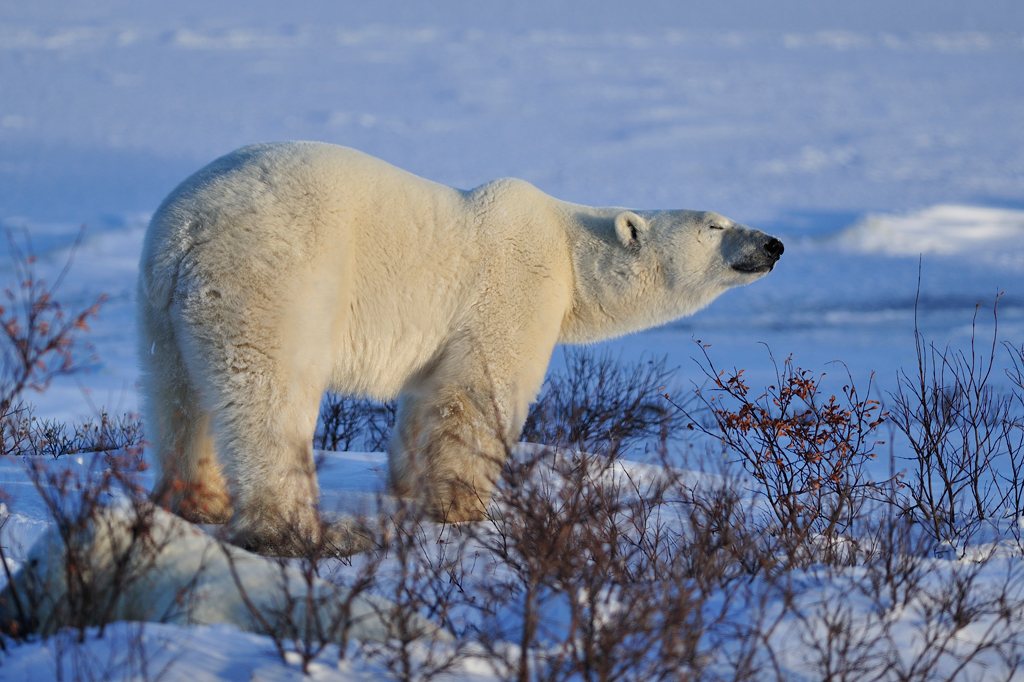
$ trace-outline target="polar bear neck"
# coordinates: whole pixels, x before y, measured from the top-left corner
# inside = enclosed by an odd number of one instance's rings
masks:
[[[563,321],[559,342],[564,343],[588,343],[616,337],[658,326],[695,312],[706,306],[726,288],[698,279],[684,282],[676,281],[665,270],[663,257],[655,243],[636,252],[623,247],[615,235],[614,218],[626,208],[595,208],[566,204],[564,209],[573,267],[573,288],[572,303]]]

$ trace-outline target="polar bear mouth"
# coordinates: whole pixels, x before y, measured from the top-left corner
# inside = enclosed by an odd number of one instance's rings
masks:
[[[764,263],[738,263],[731,266],[736,271],[747,274],[766,274],[773,270],[775,262],[766,264]]]

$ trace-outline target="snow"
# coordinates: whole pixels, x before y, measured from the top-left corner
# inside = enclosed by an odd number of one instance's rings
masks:
[[[380,670],[367,671],[337,666],[337,647],[329,648],[311,665],[310,678],[304,677],[298,664],[281,662],[268,639],[228,625],[215,625],[186,628],[150,623],[140,628],[138,624],[121,622],[110,628],[100,640],[92,630],[86,649],[92,657],[91,670],[97,678],[128,679],[127,671],[135,671],[124,653],[142,637],[148,654],[147,667],[153,677],[162,670],[167,670],[161,679],[170,682],[200,682],[262,680],[280,682],[301,680],[346,681],[379,679]],[[26,645],[3,663],[5,679],[43,682],[55,679],[59,648],[71,649],[70,643],[55,638]],[[70,654],[64,651],[65,676],[71,671]]]
[[[982,257],[998,254],[1014,258],[1003,262],[1012,269],[1024,270],[1024,261],[1017,260],[1024,254],[1024,211],[953,205],[940,205],[903,215],[869,215],[841,233],[839,240],[844,244],[858,251],[902,256],[924,254],[952,255],[967,252],[979,252]]]
[[[999,338],[1019,346],[1024,340],[1024,56],[1024,5],[1012,0],[953,2],[871,0],[855,3],[723,1],[715,3],[495,2],[386,0],[363,3],[180,0],[175,3],[37,0],[0,6],[0,223],[39,254],[38,271],[55,280],[83,223],[88,226],[57,296],[79,310],[107,295],[79,356],[96,355],[91,371],[57,383],[35,399],[39,416],[70,419],[138,409],[133,303],[137,259],[148,216],[179,180],[222,153],[252,141],[310,138],[350,145],[436,181],[467,188],[500,176],[522,177],[559,198],[588,204],[712,209],[783,238],[787,252],[773,274],[749,287],[727,293],[703,312],[665,327],[602,345],[625,359],[665,355],[696,381],[693,337],[724,367],[745,367],[751,384],[772,377],[767,350],[842,382],[846,370],[829,362],[841,360],[861,386],[873,371],[880,394],[894,387],[897,369],[913,364],[914,319],[931,342],[960,348],[970,341],[977,303],[980,338],[990,333],[990,307],[999,291]],[[167,679],[298,679],[297,669],[278,662],[265,639],[224,626],[194,629],[149,625],[146,632],[184,652]],[[351,511],[369,508],[386,465],[380,454],[326,454],[322,484],[325,506]],[[12,517],[4,541],[24,552],[45,529],[46,516],[22,474],[4,464],[0,479]],[[33,644],[2,660],[10,679],[53,679],[53,641]],[[319,679],[358,679],[375,671],[339,671],[332,661],[313,675]],[[12,279],[11,266],[2,262],[0,285]]]

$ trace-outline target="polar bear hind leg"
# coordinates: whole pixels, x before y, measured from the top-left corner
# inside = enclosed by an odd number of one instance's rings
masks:
[[[215,457],[210,429],[210,416],[201,406],[198,394],[191,382],[166,311],[156,311],[143,299],[140,309],[139,327],[143,381],[145,386],[147,421],[159,468],[159,474],[153,493],[153,500],[189,521],[196,523],[225,523],[232,515],[232,507],[221,468]]]
[[[261,554],[285,556],[304,555],[321,541],[323,529],[318,508],[319,493],[312,444],[321,392],[319,382],[296,371],[288,371],[259,349],[261,345],[229,340],[204,342],[191,357],[204,359],[207,393],[205,403],[211,404],[217,454],[226,471],[235,506],[228,531],[234,543]]]

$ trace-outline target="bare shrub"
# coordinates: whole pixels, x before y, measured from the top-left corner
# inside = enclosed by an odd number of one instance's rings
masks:
[[[789,646],[785,656],[789,668],[806,669],[822,679],[849,680],[913,680],[1010,679],[1018,672],[1024,651],[1022,570],[1018,561],[987,550],[966,563],[925,558],[919,553],[920,534],[905,532],[913,526],[899,520],[896,544],[880,547],[881,553],[855,571],[819,565],[796,576],[800,589],[785,630],[798,647]],[[787,648],[781,641],[775,647],[781,651]]]
[[[22,572],[14,576],[7,570],[8,583],[0,602],[3,633],[18,640],[37,635],[51,638],[59,679],[91,680],[120,675],[158,680],[175,661],[173,655],[157,669],[150,669],[147,648],[142,623],[123,630],[124,641],[107,647],[108,657],[101,660],[86,642],[88,637],[103,638],[110,623],[133,615],[142,620],[173,619],[194,605],[193,583],[182,585],[171,602],[172,613],[150,613],[147,603],[127,604],[124,596],[146,580],[161,555],[177,535],[157,530],[155,512],[138,480],[137,473],[144,468],[140,448],[95,453],[79,472],[66,460],[61,467],[43,458],[25,458],[26,470],[51,522],[51,530],[32,548]],[[0,547],[0,563],[7,559]]]
[[[247,586],[245,577],[236,557],[238,550],[224,541],[220,543],[234,582],[244,605],[258,631],[270,637],[281,660],[288,663],[290,653],[297,653],[303,674],[308,674],[310,664],[331,644],[338,644],[343,658],[347,650],[350,632],[359,619],[354,612],[356,601],[365,597],[374,584],[380,563],[376,553],[371,553],[351,581],[340,572],[336,549],[324,533],[317,538],[307,541],[295,557],[275,557],[264,560],[276,566],[275,584]],[[269,601],[265,593],[268,588],[276,592]],[[253,587],[260,593],[254,594]]]
[[[33,414],[33,407],[22,403],[16,413],[11,413],[6,433],[8,453],[26,456],[46,456],[55,458],[67,455],[142,448],[143,443],[142,424],[138,415],[127,413],[113,416],[102,410],[97,419],[91,419],[71,425],[57,420],[39,420]]]
[[[405,606],[396,612],[428,615],[465,648],[437,639],[423,649],[421,626],[398,628],[399,637],[358,650],[400,679],[423,679],[458,670],[459,661],[479,657],[489,662],[498,678],[510,680],[789,679],[796,674],[835,680],[922,680],[974,678],[980,669],[1014,673],[1021,666],[1024,601],[1018,567],[997,549],[978,547],[967,534],[961,545],[965,564],[932,558],[948,540],[917,520],[910,491],[880,430],[887,416],[871,388],[861,392],[848,374],[839,394],[823,394],[822,376],[800,368],[790,359],[775,364],[775,382],[754,392],[739,371],[721,372],[703,346],[701,366],[711,385],[686,398],[662,388],[675,379],[659,362],[624,366],[584,350],[567,352],[567,370],[551,374],[525,426],[524,438],[552,446],[511,451],[484,522],[466,526],[432,526],[409,505],[391,515],[395,533],[372,589]],[[987,491],[989,519],[1001,503],[1004,522],[1021,518],[1024,351],[1010,346],[1009,393],[985,392],[992,354],[983,363],[926,358],[926,367],[939,367],[929,409],[946,417],[973,413],[950,405],[1004,405],[998,416],[981,408],[979,428],[999,428],[977,442],[996,442],[1004,455],[976,458],[963,490]],[[619,457],[640,443],[660,467],[640,475],[643,465],[620,462]],[[892,465],[888,476],[869,475],[869,465],[886,444]],[[717,451],[682,439],[689,426],[720,444]],[[915,456],[910,462],[940,481],[937,460]],[[906,432],[905,406],[896,401],[894,421],[899,432]],[[962,450],[961,435],[945,446]],[[698,474],[684,471],[697,462]]]
[[[831,552],[847,535],[869,501],[876,498],[879,483],[868,476],[865,466],[876,457],[875,448],[885,442],[877,439],[876,431],[885,418],[879,402],[870,398],[871,381],[862,399],[850,375],[840,397],[821,395],[819,376],[793,365],[791,356],[781,366],[771,357],[777,379],[762,392],[753,393],[743,378],[743,369],[730,372],[717,370],[704,345],[697,341],[703,356],[701,367],[712,388],[695,390],[702,411],[679,409],[691,419],[692,427],[720,442],[727,455],[735,456],[752,479],[759,495],[766,501],[770,515],[760,530],[781,539],[783,549],[792,561],[843,561],[845,554]]]
[[[0,371],[0,455],[23,455],[44,449],[39,430],[32,428],[31,408],[21,399],[27,390],[44,392],[54,378],[77,371],[74,355],[76,333],[87,328],[87,319],[97,314],[102,298],[89,308],[79,313],[67,314],[54,294],[70,267],[70,258],[52,287],[35,275],[35,255],[22,249],[8,231],[9,250],[17,281],[4,290],[6,305],[0,306],[0,344],[4,363]],[[0,624],[7,635],[20,636],[41,626],[35,619],[35,604],[28,602],[28,595],[17,594],[0,542],[0,559],[7,573],[9,598],[12,602],[18,619]],[[55,523],[69,518],[64,508],[71,503],[67,498],[74,474],[66,474],[54,490],[45,489],[45,470],[30,463],[27,467],[30,476],[40,491]],[[93,488],[93,500],[80,500],[77,521],[80,525],[90,522],[100,498],[108,493],[113,479],[95,482],[89,481],[86,487]],[[64,526],[71,532],[73,522]]]
[[[51,636],[51,646],[54,656],[55,677],[60,682],[71,680],[78,682],[107,682],[113,680],[137,680],[141,682],[157,682],[167,675],[180,657],[181,652],[167,656],[161,663],[154,665],[152,653],[168,647],[171,643],[167,637],[153,636],[152,632],[146,632],[145,622],[122,622],[113,633],[108,633],[105,646],[83,646],[77,642],[74,630],[62,630]]]
[[[239,550],[225,542],[220,543],[233,579],[256,630],[270,637],[281,660],[288,663],[296,656],[304,673],[331,643],[337,645],[340,659],[359,657],[386,668],[392,678],[402,680],[430,680],[457,667],[468,641],[460,637],[455,614],[461,604],[461,575],[462,545],[444,538],[445,528],[427,521],[421,508],[408,501],[386,501],[382,495],[378,501],[378,525],[363,522],[358,529],[372,539],[373,549],[341,559],[325,533],[318,541],[309,541],[295,557],[258,558],[240,555]],[[253,562],[267,562],[276,569],[272,573],[273,584],[266,584],[264,570],[252,575]]]
[[[608,352],[596,354],[586,348],[565,348],[565,368],[549,374],[538,399],[531,408],[522,435],[524,441],[579,449],[614,457],[644,441],[656,443],[679,433],[686,420],[661,397],[667,386],[672,391],[676,382],[676,370],[667,368],[667,360],[641,359],[635,363],[621,364]]]
[[[24,252],[8,231],[8,243],[17,281],[4,290],[5,304],[0,305],[0,343],[3,363],[0,373],[0,455],[17,455],[33,448],[32,437],[39,434],[26,426],[26,420],[31,425],[31,408],[22,400],[25,391],[43,392],[56,377],[73,373],[80,368],[74,355],[76,333],[88,329],[87,320],[96,315],[104,299],[100,297],[93,305],[80,312],[68,313],[54,295],[71,265],[70,259],[52,285],[37,276],[35,270],[36,257],[30,251]]]
[[[1008,346],[1012,368],[1006,373],[1013,383],[1010,391],[998,391],[991,383],[998,345],[998,296],[992,310],[992,340],[980,348],[977,339],[977,306],[969,349],[957,350],[928,343],[915,325],[917,364],[914,373],[900,372],[897,390],[891,394],[893,422],[908,441],[912,452],[910,471],[901,504],[906,514],[927,529],[933,538],[963,556],[973,539],[981,533],[985,539],[998,539],[1008,532],[1019,538],[1024,506],[1024,394],[1021,389],[1021,355]]]
[[[69,626],[79,632],[79,642],[84,641],[86,628],[97,625],[101,635],[116,607],[121,593],[151,565],[161,548],[154,545],[152,537],[152,511],[132,474],[137,470],[139,452],[102,455],[103,467],[91,465],[83,475],[69,469],[52,470],[39,460],[29,460],[27,470],[52,522],[60,543],[63,579],[64,598],[44,609],[38,604],[31,605],[29,616],[42,612],[48,614],[43,622],[32,618],[26,625],[28,629],[48,634]],[[123,540],[111,524],[115,522],[102,513],[115,496],[124,496],[130,507],[131,518],[127,540]],[[93,538],[102,531],[96,528],[100,524],[108,524],[104,530],[111,539],[108,556],[101,551],[98,556]],[[29,593],[43,595],[52,590],[52,586],[31,586]]]
[[[467,581],[471,570],[463,564],[474,559],[468,544],[469,536],[458,526],[430,522],[423,508],[411,500],[396,500],[387,512],[385,532],[388,540],[384,546],[374,592],[389,601],[380,603],[384,609],[378,613],[390,630],[389,636],[381,642],[363,642],[361,649],[362,655],[384,666],[392,678],[404,682],[425,682],[456,670],[465,657],[472,640],[466,637]]]
[[[1019,550],[1024,551],[1024,527],[1020,521],[1024,516],[1024,345],[1017,347],[1005,342],[1004,346],[1008,353],[1011,365],[1005,372],[1011,384],[1010,411],[1012,416],[1005,434],[1006,460],[1000,474],[1001,486],[1008,491],[1004,501],[1010,534],[1014,539]]]
[[[372,452],[382,450],[385,446],[395,423],[397,411],[397,405],[395,401],[382,402],[327,393],[321,403],[318,425],[314,437],[314,445],[317,449],[332,451],[347,451],[355,449]]]
[[[740,372],[718,373],[705,352],[705,372],[713,385],[712,396],[702,396],[707,422],[695,428],[722,441],[726,456],[736,456],[753,481],[734,481],[733,491],[751,487],[768,504],[770,522],[756,521],[747,552],[735,553],[713,546],[723,561],[777,587],[774,598],[782,614],[775,635],[761,627],[764,648],[779,680],[803,670],[812,678],[843,680],[902,680],[973,679],[986,668],[1012,677],[1022,662],[1024,598],[1019,563],[997,545],[971,545],[971,536],[963,535],[959,562],[931,558],[948,539],[916,521],[907,500],[914,497],[893,467],[887,480],[867,479],[865,465],[872,456],[882,408],[874,401],[859,398],[851,382],[843,390],[843,399],[823,398],[818,380],[787,362],[761,397],[751,401]],[[992,360],[972,365],[961,357],[957,383],[947,385],[946,393],[973,391],[973,396],[951,398],[965,405],[1020,403],[1015,392],[1001,397],[984,387]],[[1003,491],[1013,489],[1014,468],[999,467],[997,456],[982,459],[962,474],[966,491],[1002,476]],[[971,429],[1000,428],[1002,446],[1016,443],[1005,434],[1019,422],[1004,408],[999,419],[981,417],[982,425],[973,425],[970,409],[956,412]],[[720,533],[690,523],[690,537],[713,539]],[[911,461],[933,476],[934,459],[922,462],[919,456]],[[905,404],[893,407],[896,422],[907,415]],[[690,497],[693,510],[705,509],[700,494]],[[790,560],[780,565],[771,558],[779,551]],[[840,524],[833,524],[839,505],[845,505]],[[963,437],[941,447],[957,449]],[[734,504],[727,496],[717,498],[729,508]]]
[[[83,367],[76,338],[100,307],[103,297],[81,312],[67,312],[54,295],[71,264],[71,258],[52,285],[35,275],[36,258],[7,234],[17,282],[3,291],[7,304],[0,306],[0,344],[3,360],[0,377],[0,456],[93,454],[83,474],[66,465],[50,468],[44,458],[25,457],[25,467],[52,524],[46,556],[29,559],[46,563],[43,571],[27,570],[12,576],[0,534],[0,560],[8,582],[0,601],[0,635],[21,639],[37,634],[54,637],[58,678],[91,679],[115,673],[155,680],[166,671],[173,659],[159,670],[149,670],[141,625],[129,632],[128,653],[111,651],[111,660],[99,662],[81,646],[92,628],[100,638],[118,610],[123,592],[141,579],[169,539],[154,539],[152,510],[136,477],[145,466],[141,458],[141,430],[137,419],[129,415],[113,418],[103,412],[97,420],[78,424],[71,434],[63,423],[35,420],[31,405],[22,399],[26,391],[45,392],[54,378],[74,373]],[[109,511],[111,503],[116,501],[123,514]],[[0,522],[1,534],[9,517]]]
[[[584,453],[564,453],[546,447],[511,459],[496,493],[488,522],[470,529],[480,550],[470,584],[477,621],[474,636],[501,680],[641,680],[750,679],[771,664],[766,647],[769,636],[785,613],[784,585],[771,570],[758,569],[759,580],[753,582],[736,557],[758,554],[753,533],[743,533],[749,511],[726,485],[696,485],[668,467],[655,476],[638,474],[643,468]]]

